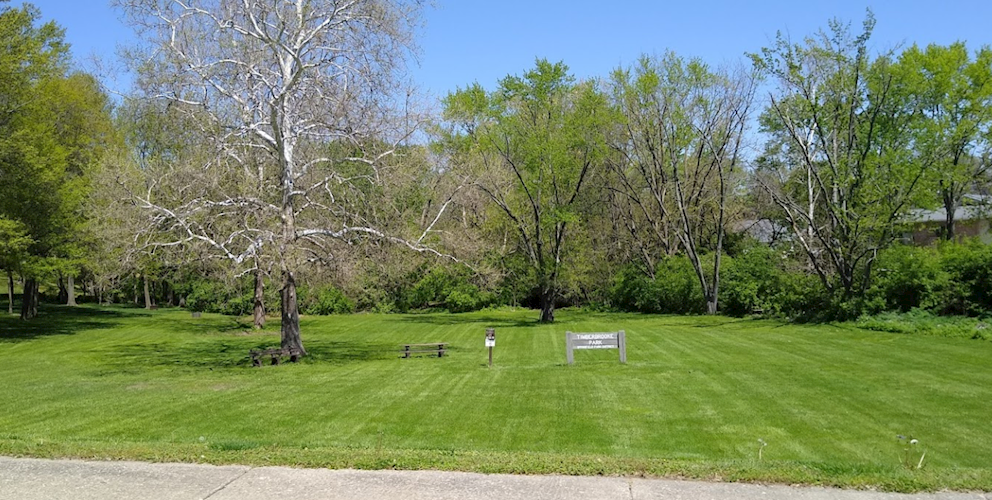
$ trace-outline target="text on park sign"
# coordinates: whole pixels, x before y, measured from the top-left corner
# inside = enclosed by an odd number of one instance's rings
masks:
[[[620,363],[626,363],[626,345],[625,332],[621,330],[617,332],[578,333],[566,332],[566,350],[567,360],[569,364],[574,364],[574,350],[598,349],[619,349]]]

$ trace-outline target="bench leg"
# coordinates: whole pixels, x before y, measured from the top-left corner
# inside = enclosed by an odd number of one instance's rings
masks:
[[[262,365],[261,359],[257,357],[253,357],[252,360],[252,365],[255,367],[261,367]]]
[[[278,356],[272,356],[271,364],[273,365],[277,365],[280,364],[280,357]]]

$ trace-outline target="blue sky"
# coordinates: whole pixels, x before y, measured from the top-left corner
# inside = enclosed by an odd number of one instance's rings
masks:
[[[769,44],[779,29],[797,40],[826,26],[828,19],[837,17],[859,28],[867,7],[872,9],[878,22],[871,42],[877,51],[908,44],[950,43],[962,39],[973,49],[992,43],[992,3],[986,0],[794,1],[779,0],[613,1],[436,0],[436,7],[425,10],[425,24],[418,38],[421,51],[419,64],[412,65],[412,77],[422,89],[439,96],[476,81],[491,88],[499,78],[528,70],[537,56],[565,62],[579,78],[607,75],[615,67],[632,63],[642,54],[660,54],[670,49],[684,56],[697,56],[712,64],[739,61],[745,52],[754,52]],[[34,0],[46,20],[53,19],[65,28],[75,57],[85,69],[91,55],[113,59],[116,45],[128,43],[133,35],[106,0]],[[22,0],[11,0],[17,6]]]

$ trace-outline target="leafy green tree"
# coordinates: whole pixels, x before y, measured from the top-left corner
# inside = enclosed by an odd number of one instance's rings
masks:
[[[913,137],[913,147],[932,162],[931,175],[939,201],[945,212],[944,239],[953,239],[955,234],[955,211],[961,206],[964,195],[987,187],[989,170],[992,165],[990,154],[990,141],[992,137],[992,49],[986,46],[976,51],[973,59],[963,41],[946,46],[932,44],[922,49],[915,44],[902,52],[893,68],[896,78],[895,93],[915,116],[909,131]]]
[[[622,203],[620,212],[652,280],[660,258],[682,249],[690,260],[704,295],[708,313],[716,314],[720,284],[720,266],[726,225],[731,214],[730,205],[739,180],[742,146],[756,87],[754,75],[722,69],[712,70],[699,60],[685,60],[672,53],[658,59],[643,58],[632,69],[614,71],[611,83],[614,104],[620,111],[622,119],[613,140],[612,166]],[[712,267],[703,264],[702,252],[713,252]]]
[[[761,125],[770,138],[758,163],[758,181],[776,205],[827,291],[847,300],[868,288],[877,253],[900,235],[900,224],[909,209],[917,205],[922,193],[920,186],[930,164],[912,151],[910,137],[904,132],[913,118],[900,104],[894,92],[895,79],[890,55],[871,56],[868,43],[875,21],[869,12],[861,33],[853,37],[848,26],[836,20],[830,23],[830,29],[795,45],[780,35],[773,46],[752,57],[755,66],[777,79],[778,87],[770,94],[770,104],[761,118]]]
[[[82,230],[86,219],[83,209],[88,190],[88,172],[94,166],[111,131],[108,101],[93,78],[85,73],[69,73],[68,47],[63,41],[63,31],[52,22],[37,26],[41,13],[29,4],[19,8],[4,7],[0,12],[0,39],[5,40],[5,51],[0,57],[0,215],[23,224],[32,242],[21,270],[25,277],[25,298],[22,302],[22,317],[28,319],[36,314],[38,278],[59,270],[74,276],[81,255]]]
[[[542,322],[553,322],[555,304],[560,292],[560,279],[571,252],[569,238],[571,226],[581,224],[582,217],[577,209],[591,172],[602,165],[606,154],[605,133],[612,117],[605,97],[592,82],[576,82],[564,64],[538,60],[534,69],[525,72],[523,76],[508,76],[500,81],[495,91],[487,92],[477,83],[444,98],[445,117],[452,126],[446,140],[457,161],[475,168],[476,184],[492,201],[515,232],[522,250],[534,272],[535,286],[539,292]]]
[[[57,192],[59,176],[57,170],[47,168],[47,154],[56,148],[44,129],[44,123],[34,119],[42,103],[39,89],[43,84],[65,70],[67,48],[62,40],[63,32],[53,22],[35,27],[40,14],[34,6],[26,5],[20,8],[4,7],[0,12],[0,39],[5,40],[5,49],[0,56],[0,214],[23,225],[32,239],[30,254],[47,253],[53,231],[48,222],[58,212],[58,198],[51,193]],[[21,263],[21,271],[26,278],[22,306],[22,319],[32,318],[36,311],[36,268],[34,260],[25,258]]]
[[[27,228],[20,222],[0,217],[0,267],[6,272],[8,280],[8,313],[13,315],[14,289],[14,273],[21,273],[21,268],[27,256],[27,250],[33,242],[28,235]]]

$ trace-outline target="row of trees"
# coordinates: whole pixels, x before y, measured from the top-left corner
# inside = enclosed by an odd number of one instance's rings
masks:
[[[388,0],[346,2],[250,0],[236,4],[206,1],[118,0],[144,42],[129,55],[138,78],[134,95],[112,110],[89,78],[91,93],[94,116],[61,112],[80,121],[64,129],[86,137],[42,136],[64,140],[65,160],[42,162],[55,185],[27,178],[24,191],[60,205],[45,224],[76,224],[75,231],[32,226],[27,214],[43,214],[5,191],[0,230],[12,235],[0,249],[13,288],[13,274],[25,276],[25,293],[41,262],[69,262],[75,247],[83,265],[61,271],[68,278],[83,270],[94,291],[143,282],[146,296],[196,290],[194,275],[238,284],[251,277],[255,324],[265,323],[266,283],[278,283],[283,347],[301,348],[297,286],[302,278],[314,290],[340,288],[346,293],[313,292],[314,310],[348,310],[392,301],[402,309],[450,303],[458,311],[489,303],[531,303],[540,307],[542,321],[553,321],[556,304],[600,302],[619,280],[665,280],[675,258],[689,263],[706,313],[720,310],[722,256],[741,253],[740,221],[762,219],[790,230],[779,251],[841,302],[863,295],[872,285],[878,253],[898,240],[913,209],[943,206],[948,214],[945,238],[954,238],[953,210],[987,178],[992,89],[992,52],[986,47],[972,54],[962,43],[873,54],[868,43],[874,22],[869,14],[859,34],[840,23],[797,43],[782,37],[751,57],[751,64],[716,68],[672,53],[643,59],[602,79],[577,81],[564,64],[538,60],[532,70],[500,80],[492,90],[475,83],[442,99],[443,115],[431,120],[407,84],[403,64],[411,50],[420,3]],[[21,29],[52,40],[35,52],[53,54],[51,81],[88,78],[68,71],[60,34],[54,24],[35,29],[37,12],[25,7],[2,12],[29,14]],[[39,99],[39,107],[64,105],[73,99]],[[46,232],[72,236],[71,241],[47,242]],[[25,75],[25,85],[41,93],[40,79]],[[25,123],[51,123],[18,110]],[[8,70],[24,71],[26,56]],[[757,118],[763,135],[748,130]],[[4,190],[12,175],[4,163]]]
[[[870,54],[868,42],[875,21],[869,14],[861,34],[853,37],[843,25],[831,23],[831,31],[795,45],[780,37],[774,46],[753,57],[756,66],[777,79],[778,87],[760,121],[770,138],[755,170],[755,180],[789,226],[825,288],[849,298],[865,291],[870,284],[878,251],[891,245],[905,230],[904,220],[913,208],[940,205],[946,210],[945,239],[954,239],[954,215],[965,194],[986,187],[992,117],[992,52],[985,46],[972,59],[964,45],[912,47],[900,53]]]
[[[0,10],[0,38],[5,46],[0,61],[0,266],[7,275],[10,313],[12,312],[15,274],[23,279],[24,298],[20,313],[22,318],[32,318],[37,314],[39,279],[56,275],[60,295],[73,304],[74,277],[78,274],[93,243],[93,236],[88,230],[86,209],[89,177],[114,137],[109,102],[95,78],[90,75],[72,70],[62,30],[52,22],[39,25],[40,12],[29,4],[18,8],[3,6]]]
[[[751,56],[752,68],[711,68],[699,61],[668,54],[619,69],[608,80],[574,83],[561,66],[542,61],[522,78],[508,77],[489,93],[477,84],[449,95],[445,102],[446,130],[441,143],[456,164],[479,166],[473,176],[514,227],[541,289],[542,320],[550,320],[566,251],[579,256],[580,232],[610,229],[608,240],[624,244],[626,251],[608,251],[598,259],[633,263],[654,280],[659,260],[684,254],[692,264],[709,313],[718,311],[721,261],[728,226],[742,219],[765,219],[790,229],[788,246],[801,249],[808,270],[817,276],[826,292],[844,302],[862,295],[870,288],[878,252],[893,245],[908,230],[914,209],[939,206],[946,212],[944,239],[954,239],[954,215],[965,195],[987,188],[992,111],[992,52],[986,46],[972,56],[962,43],[877,54],[868,50],[875,19],[869,13],[859,34],[837,21],[829,29],[796,44],[780,35],[773,45]],[[767,105],[758,118],[766,142],[756,155],[745,150],[760,79],[771,82]]]

